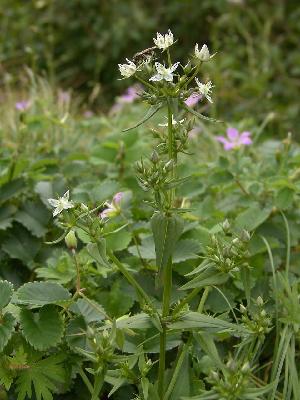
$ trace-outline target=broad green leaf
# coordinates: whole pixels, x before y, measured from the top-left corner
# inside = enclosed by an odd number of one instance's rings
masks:
[[[16,322],[14,317],[9,313],[7,313],[2,316],[1,315],[0,324],[0,352],[2,352],[2,351],[8,342],[12,335],[14,331],[14,327]]]
[[[140,329],[144,329],[153,328],[153,324],[152,324],[150,316],[144,313],[142,313],[129,317],[122,317],[118,319],[117,318],[116,324],[117,328],[123,329],[121,328]]]
[[[182,218],[176,215],[169,216],[160,212],[154,214],[151,219],[151,226],[153,234],[155,246],[156,258],[156,263],[159,269],[160,269],[166,266],[176,247],[177,242],[179,238],[182,233],[184,227],[184,223]]]
[[[62,318],[57,308],[53,305],[47,305],[34,312],[27,309],[22,309],[20,315],[20,322],[23,335],[28,342],[37,350],[45,350],[58,344],[61,340],[64,326]]]
[[[7,306],[7,305],[10,301],[13,293],[13,285],[7,281],[0,281],[0,313],[2,309]]]
[[[10,205],[2,205],[0,209],[0,230],[5,230],[10,227],[12,226],[14,215],[17,209],[14,206]]]
[[[47,224],[49,220],[51,215],[50,213],[41,202],[28,202],[15,214],[14,219],[20,223],[26,228],[35,236],[40,238],[44,236],[47,231]]]
[[[16,296],[14,299],[15,303],[19,304],[36,306],[39,307],[43,306],[47,304],[63,304],[70,299],[71,295],[64,287],[57,283],[47,282],[31,282],[25,284],[19,288],[16,292]]]
[[[274,201],[276,207],[277,207],[284,210],[288,208],[292,205],[294,199],[295,193],[296,192],[292,189],[287,187],[285,187],[281,189],[277,194]]]
[[[69,309],[76,314],[81,315],[83,316],[87,324],[92,322],[96,322],[101,321],[105,318],[106,314],[104,308],[99,304],[93,300],[82,298],[84,299],[78,299],[75,304],[74,302]]]
[[[182,262],[190,259],[194,259],[198,257],[197,253],[198,254],[201,250],[201,247],[199,243],[195,240],[191,239],[185,239],[183,240],[179,240],[175,249],[173,253],[172,262],[177,263]]]
[[[34,259],[40,248],[41,244],[36,238],[31,235],[31,233],[20,225],[13,227],[5,237],[2,244],[2,248],[11,258],[20,260],[28,266],[30,267]]]
[[[253,205],[238,215],[235,221],[235,224],[238,229],[244,229],[250,231],[254,230],[255,229],[265,221],[266,221],[270,214],[271,210],[270,208],[261,208],[261,207],[257,205]]]
[[[132,239],[132,234],[128,231],[124,229],[106,236],[106,247],[113,251],[119,251],[123,250],[127,248]]]
[[[6,183],[0,187],[0,202],[3,202],[19,194],[26,186],[24,179],[20,178],[13,180]]]
[[[78,316],[70,321],[66,329],[66,339],[69,346],[71,348],[74,350],[77,348],[85,350],[89,350],[89,346],[86,332],[88,326],[83,316]]]

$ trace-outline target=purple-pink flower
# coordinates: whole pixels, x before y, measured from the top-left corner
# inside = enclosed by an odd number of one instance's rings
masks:
[[[19,111],[23,112],[30,108],[31,104],[30,100],[22,100],[20,101],[15,103],[15,108]]]
[[[193,107],[194,106],[200,101],[202,97],[200,93],[198,93],[194,92],[186,99],[184,103],[189,107]]]
[[[142,88],[143,87],[139,84],[138,84],[128,87],[124,94],[122,95],[118,98],[118,102],[123,103],[131,103],[133,102],[140,97],[139,93],[141,92]]]
[[[216,137],[217,141],[218,141],[223,144],[224,148],[226,151],[239,148],[242,146],[252,145],[252,141],[250,137],[251,133],[247,131],[246,131],[239,133],[239,131],[235,128],[231,127],[227,129],[226,134],[227,137],[223,136],[218,136]]]
[[[104,204],[107,208],[102,211],[99,216],[103,220],[107,218],[113,217],[119,214],[121,210],[121,202],[124,196],[124,192],[119,192],[114,195],[111,203],[107,202],[104,203]]]

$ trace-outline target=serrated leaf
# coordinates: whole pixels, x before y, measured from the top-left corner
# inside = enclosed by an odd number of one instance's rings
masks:
[[[155,213],[151,219],[151,226],[153,234],[155,246],[156,258],[156,263],[159,269],[160,269],[166,266],[175,249],[178,240],[184,228],[184,224],[183,219],[176,215],[169,216],[162,213]]]
[[[30,266],[34,258],[38,252],[41,244],[36,238],[32,236],[28,230],[24,228],[20,225],[13,227],[6,236],[2,244],[2,248],[11,258],[18,259],[29,266]]]
[[[111,234],[111,235],[106,236],[106,247],[113,251],[119,251],[123,250],[127,248],[132,239],[132,234],[124,229],[121,230],[116,232]]]
[[[64,325],[59,312],[54,305],[46,305],[36,312],[33,312],[27,309],[22,309],[20,315],[20,322],[23,335],[28,342],[37,350],[45,350],[58,344],[62,338]]]
[[[89,350],[89,348],[87,336],[86,332],[87,328],[87,324],[84,319],[82,315],[71,320],[68,325],[66,329],[66,339],[68,344],[71,349],[76,350],[76,348],[82,349],[85,350]]]
[[[59,355],[53,355],[47,358],[40,360],[28,361],[28,368],[24,369],[20,372],[16,382],[16,391],[18,394],[17,400],[25,400],[25,398],[33,399],[32,392],[32,385],[35,391],[36,400],[53,400],[53,396],[52,393],[57,390],[58,383],[63,383],[65,379],[66,375],[65,369],[62,363],[64,362],[65,356],[61,354]]]
[[[201,245],[196,240],[190,239],[179,240],[173,254],[173,262],[176,263],[182,262],[191,259],[197,258],[197,252],[198,254],[201,250]]]
[[[2,351],[8,342],[14,331],[15,321],[16,323],[15,319],[12,314],[8,313],[7,313],[0,318],[0,352],[2,352]]]
[[[47,304],[59,304],[64,303],[70,299],[71,295],[64,287],[57,283],[47,282],[29,282],[20,287],[16,292],[16,296],[14,298],[15,303],[19,304],[30,305],[39,307],[43,306]]]
[[[29,202],[29,201],[24,204],[24,206],[15,214],[14,219],[23,225],[27,229],[35,236],[40,238],[44,236],[47,231],[47,224],[50,218],[50,213],[41,202]]]
[[[13,218],[14,214],[16,211],[16,207],[15,207],[11,205],[5,205],[0,207],[0,230],[5,230],[10,227],[12,226]]]
[[[0,281],[0,311],[5,307],[6,307],[9,302],[10,302],[13,292],[13,286],[10,282],[6,281]]]
[[[214,267],[209,267],[201,272],[194,278],[181,287],[180,290],[185,290],[195,288],[199,288],[207,286],[215,285],[219,285],[226,282],[229,278],[228,274],[222,273],[224,272],[220,272]]]
[[[88,253],[99,265],[103,267],[110,268],[110,265],[108,260],[106,256],[106,240],[102,238],[98,241],[97,245],[96,243],[89,243],[86,247]]]
[[[261,207],[257,205],[253,205],[238,215],[235,221],[235,224],[238,229],[244,229],[250,231],[254,230],[255,229],[260,225],[269,217],[271,210],[270,208],[261,208]]]
[[[19,178],[8,182],[1,186],[0,193],[0,202],[3,202],[15,196],[26,187],[26,184],[24,180],[25,179]]]

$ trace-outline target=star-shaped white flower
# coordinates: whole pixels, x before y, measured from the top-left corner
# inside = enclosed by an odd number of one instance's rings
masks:
[[[137,70],[137,67],[135,63],[126,58],[127,64],[118,64],[119,70],[122,76],[126,78],[128,78],[135,74]]]
[[[69,209],[74,207],[74,205],[71,200],[70,202],[69,199],[69,189],[63,196],[58,198],[59,199],[48,199],[49,204],[53,207],[54,207],[53,216],[54,217],[59,214],[65,209]]]
[[[173,34],[172,33],[169,29],[167,34],[163,35],[159,33],[157,33],[157,37],[155,38],[153,38],[153,40],[156,46],[160,49],[165,50],[173,44],[174,42]]]
[[[173,73],[177,68],[180,63],[178,62],[172,65],[171,67],[167,68],[163,65],[160,63],[156,62],[155,65],[155,69],[156,67],[157,74],[153,76],[148,80],[151,81],[159,81],[164,80],[168,82],[172,82],[173,80]]]
[[[213,58],[216,53],[212,55],[211,56],[208,48],[206,44],[203,44],[203,45],[200,51],[199,48],[198,42],[195,46],[195,57],[201,61],[204,62],[208,61],[212,58]]]
[[[200,94],[204,96],[210,103],[214,103],[213,102],[210,95],[211,91],[211,90],[213,87],[212,82],[210,81],[205,84],[200,82],[197,78],[195,78]]]

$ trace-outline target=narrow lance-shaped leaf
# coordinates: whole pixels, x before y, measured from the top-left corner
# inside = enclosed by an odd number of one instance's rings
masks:
[[[126,132],[135,128],[136,128],[141,125],[147,121],[159,111],[162,107],[162,103],[158,103],[160,104],[153,105],[151,106],[146,114],[143,119],[133,126],[125,129],[121,132]]]

